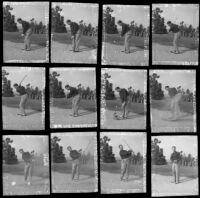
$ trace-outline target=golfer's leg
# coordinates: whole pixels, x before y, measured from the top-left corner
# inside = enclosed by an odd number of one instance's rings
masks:
[[[77,171],[76,169],[77,178],[76,176],[77,180],[79,180],[80,170],[80,163],[78,163],[77,166]]]
[[[75,96],[74,99],[74,115],[78,116],[76,115],[78,115],[77,113],[78,109],[77,111],[78,106],[77,108],[78,104],[78,96]]]
[[[125,109],[126,105],[124,101],[122,104],[122,116],[124,119],[125,115]]]
[[[75,113],[74,110],[74,105],[75,97],[73,97],[72,100],[72,113],[73,117]]]
[[[178,162],[176,165],[176,183],[179,183],[179,167],[180,169]]]
[[[172,163],[172,175],[174,182],[176,182],[175,173],[174,163]]]
[[[130,165],[130,161],[131,160],[127,159],[126,166],[126,180],[128,180],[129,176],[129,171]]]
[[[75,51],[75,36],[72,36],[72,50]]]
[[[78,51],[79,51],[79,47],[81,36],[81,34],[79,32],[76,37],[76,46],[75,50]]]
[[[24,171],[24,180],[27,181],[28,173],[28,168],[27,164],[25,164]]]
[[[123,179],[125,171],[125,164],[123,158],[121,161],[121,173],[120,180],[124,180]]]
[[[23,114],[23,99],[24,101],[23,96],[21,96],[19,107],[19,113],[22,114]]]
[[[130,34],[128,34],[127,43],[127,52],[130,52],[130,43],[132,35]]]
[[[27,43],[27,34],[25,32],[24,37],[24,42],[25,50],[27,50],[27,46],[28,48]]]
[[[125,44],[124,48],[126,49],[124,49],[126,53],[128,49],[127,50],[128,46],[128,36],[126,32],[125,37],[124,46]]]
[[[72,162],[72,180],[74,180],[74,179],[76,168],[75,162]]]
[[[174,49],[177,53],[178,51],[177,41],[178,37],[178,33],[174,33],[174,42],[173,40]]]
[[[25,109],[26,99],[27,101],[26,95],[21,96],[22,100],[21,101],[21,112],[24,116],[25,114]]]

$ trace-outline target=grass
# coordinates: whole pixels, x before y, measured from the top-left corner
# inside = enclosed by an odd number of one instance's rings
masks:
[[[124,45],[124,37],[120,37],[120,35],[118,34],[105,34],[104,38],[104,42],[112,44],[120,45]],[[130,43],[130,46],[133,46],[144,49],[144,45],[145,45],[144,43],[145,37],[140,37],[132,36]],[[147,42],[146,46],[147,44],[147,48],[149,44]]]
[[[72,99],[60,98],[54,98],[53,101],[53,106],[58,108],[67,109],[71,109],[72,107]],[[80,103],[80,109],[82,109],[94,112],[96,111],[96,104],[94,100],[88,100],[82,99]]]
[[[151,103],[151,108],[153,108],[164,111],[170,111],[170,106],[169,102],[168,102],[165,100],[152,100]],[[187,102],[181,101],[180,104],[181,111],[186,112],[184,113],[194,114],[194,112],[193,103],[191,102]]]
[[[23,38],[19,32],[5,32],[4,30],[3,35],[3,40],[5,40],[16,43],[24,43],[24,36]],[[47,38],[46,34],[32,34],[31,39],[31,43],[34,44],[44,47],[46,47]]]
[[[52,41],[54,41],[58,42],[62,44],[70,44],[72,43],[71,39],[71,35],[69,31],[68,33],[53,33]],[[95,40],[92,37],[88,36],[82,35],[80,42],[80,46],[83,46],[93,49],[97,47]]]
[[[145,115],[146,113],[144,103],[133,103],[129,104],[129,111],[135,113],[142,115]],[[108,110],[116,111],[114,110],[118,109],[116,110],[121,110],[121,102],[118,100],[106,100],[106,106]]]
[[[154,173],[166,176],[171,176],[172,174],[172,172],[171,165],[169,164],[165,165],[160,165],[162,166],[156,165],[152,165],[152,173]],[[180,175],[184,177],[192,178],[194,179],[198,177],[198,167],[191,167],[181,166],[180,169]]]
[[[49,176],[49,167],[47,166],[43,166],[43,158],[38,156],[39,157],[35,157],[35,162],[33,162],[33,176],[41,177],[44,178],[48,178]],[[3,173],[6,173],[16,175],[24,175],[24,163],[25,162],[21,161],[17,164],[10,165],[4,164],[3,167]]]
[[[102,171],[107,172],[114,174],[120,174],[121,170],[121,162],[122,161],[118,160],[114,163],[101,163],[100,166]],[[143,177],[143,165],[135,165],[131,164],[130,167],[130,174],[133,174],[138,176]]]
[[[173,34],[152,34],[152,42],[154,43],[158,43],[162,45],[172,46],[173,38]],[[178,46],[183,47],[189,48],[189,49],[193,50],[197,49],[197,43],[195,43],[195,39],[193,38],[185,37],[181,37],[178,42]]]
[[[72,170],[72,162],[73,161],[69,160],[65,163],[53,163],[51,166],[52,173],[53,172],[58,172],[64,174],[71,174]],[[82,164],[80,170],[80,174],[82,175],[86,175],[91,177],[95,177],[95,169],[93,161],[92,160],[90,161],[86,164]]]
[[[19,108],[20,97],[2,97],[2,105],[6,106],[7,107],[15,108]],[[31,109],[36,111],[40,111],[41,113],[42,109],[42,100],[38,100],[28,99],[26,107],[26,109]]]

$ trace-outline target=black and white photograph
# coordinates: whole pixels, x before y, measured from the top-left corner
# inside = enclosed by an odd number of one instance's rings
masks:
[[[51,133],[51,156],[52,186],[52,193],[79,193],[83,192],[85,193],[94,192],[98,192],[98,181],[97,176],[98,172],[97,161],[97,145],[96,132],[67,132],[63,133]]]
[[[8,2],[4,1],[3,4],[3,61],[7,63],[10,62],[34,63],[49,62],[49,52],[48,48],[49,42],[49,2]]]
[[[150,74],[149,78],[150,82],[150,102],[151,124],[152,132],[196,132],[196,70],[150,70]]]
[[[98,4],[92,3],[80,3],[58,2],[53,2],[51,10],[51,51],[51,62],[56,63],[74,63],[93,64],[97,63],[98,34],[98,15],[99,9]]]
[[[101,71],[101,128],[106,129],[146,129],[146,109],[147,71],[145,70],[137,70],[110,68],[103,68]]]
[[[139,66],[148,66],[149,62],[149,47],[150,9],[150,5],[103,5],[102,22],[103,27],[102,32],[102,65],[116,65]]]
[[[152,63],[155,65],[198,65],[199,43],[199,4],[152,4]]]
[[[19,67],[11,66],[13,67],[4,66],[2,69],[2,106],[3,128],[5,130],[44,130],[45,126],[45,82],[45,68],[41,67]]]
[[[96,73],[95,68],[83,68],[75,67],[61,68],[55,67],[57,68],[50,68],[50,73],[49,78],[50,84],[50,124],[51,128],[58,128],[91,127],[96,127],[97,125],[96,87]]]
[[[134,193],[146,193],[146,133],[142,132],[100,132],[100,166],[101,188],[101,193],[103,194]]]
[[[3,191],[3,196],[38,195],[46,195],[50,194],[49,164],[49,139],[47,135],[4,135],[2,139],[2,145],[3,161],[2,165]]]
[[[197,136],[184,136],[178,135],[176,136],[152,136],[151,143],[151,160],[152,164],[151,167],[152,173],[151,177],[152,183],[151,181],[152,187],[152,196],[156,197],[171,196],[181,196],[198,195],[199,191],[198,164],[198,147]]]

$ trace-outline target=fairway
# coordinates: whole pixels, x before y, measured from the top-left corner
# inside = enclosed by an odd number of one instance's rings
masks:
[[[32,42],[31,49],[33,50],[29,51],[24,51],[24,45],[23,36],[22,38],[19,32],[4,32],[3,37],[3,45],[4,57],[3,57],[5,62],[42,62],[47,62],[48,56],[48,50],[46,47],[47,43],[47,39],[45,34],[33,34],[31,37],[31,44]]]
[[[52,166],[52,189],[54,193],[75,192],[96,192],[97,190],[97,185],[95,175],[94,164],[91,160],[90,162],[86,164],[82,164],[80,170],[80,175],[79,180],[78,182],[74,182],[71,180],[71,176],[72,164],[71,160],[68,160],[67,163],[57,163],[59,164],[53,163]]]
[[[124,50],[124,46],[123,48],[124,42],[124,38],[122,38],[117,34],[106,34],[103,41],[102,46],[102,64],[105,65],[109,64],[113,65],[117,64],[118,65],[128,65],[147,66],[148,64],[149,51],[148,48],[148,42],[144,42],[145,38],[143,37],[137,37],[133,36],[130,43],[131,51],[131,53],[127,54],[126,54],[120,51]]]
[[[178,40],[178,44],[180,52],[180,54],[174,54],[169,52],[173,50],[173,35],[171,34],[153,34],[152,37],[152,56],[153,64],[161,64],[168,65],[166,64],[172,65],[170,64],[177,65],[184,65],[188,63],[191,64],[197,65],[198,63],[198,47],[197,43],[194,38],[182,37]]]
[[[128,182],[124,182],[120,181],[120,177],[121,167],[120,161],[115,162],[117,163],[101,163],[101,190],[103,194],[112,193],[122,193],[141,192],[145,192],[146,190],[146,186],[145,179],[143,176],[143,166],[141,165],[130,165],[130,171],[129,180]]]
[[[171,165],[165,165],[159,166],[153,165],[152,168],[152,195],[155,196],[167,196],[183,195],[187,196],[188,195],[197,195],[198,193],[198,177],[197,179],[198,171],[198,167],[180,167],[180,183],[175,185],[172,181]],[[167,193],[166,194],[166,189],[168,189]]]
[[[51,52],[51,60],[52,62],[61,63],[90,63],[88,64],[96,63],[97,61],[97,46],[95,38],[87,36],[82,36],[80,43],[80,52],[73,53],[72,48],[71,41],[71,37],[70,33],[53,33],[52,39]]]

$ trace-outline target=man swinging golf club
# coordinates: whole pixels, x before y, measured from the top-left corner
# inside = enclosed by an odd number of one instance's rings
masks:
[[[19,84],[19,85],[16,83],[13,85],[16,90],[16,92],[18,92],[21,97],[19,107],[19,111],[18,115],[25,116],[26,116],[25,109],[26,104],[28,99],[28,95],[24,86],[21,85],[22,81],[24,80],[27,75],[23,78],[23,79]]]
[[[170,21],[169,22],[168,20],[167,25],[170,27],[169,32],[171,32],[175,35],[174,36],[173,42],[174,50],[169,52],[176,54],[180,54],[180,52],[178,48],[178,40],[180,39],[181,35],[180,29],[178,25],[174,24]]]
[[[72,181],[78,181],[79,179],[80,169],[81,161],[82,149],[78,150],[79,151],[75,150],[72,150],[71,146],[68,146],[67,149],[70,153],[70,157],[72,158]]]
[[[32,28],[31,24],[29,22],[25,21],[20,18],[18,18],[17,21],[19,23],[22,25],[23,32],[22,36],[24,36],[24,42],[25,46],[24,50],[27,51],[31,51],[31,42]]]
[[[121,158],[121,173],[120,180],[123,181],[128,181],[129,176],[130,160],[131,155],[132,157],[132,153],[133,151],[131,149],[129,150],[128,151],[123,149],[123,145],[121,143],[119,146],[120,151],[119,154]],[[124,178],[125,176],[125,180]]]

